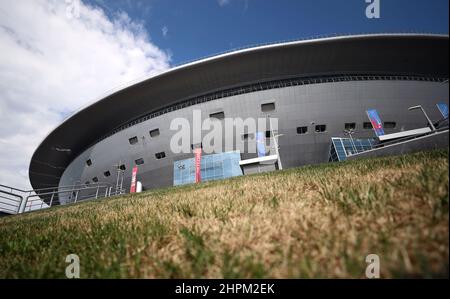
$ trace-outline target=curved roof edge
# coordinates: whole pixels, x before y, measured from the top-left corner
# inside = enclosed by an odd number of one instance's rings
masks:
[[[83,105],[68,116],[54,129],[47,134],[48,137],[55,129],[63,124],[72,117],[98,102],[126,89],[149,80],[155,79],[161,76],[165,76],[180,69],[190,68],[189,67],[224,58],[224,57],[237,55],[265,49],[276,48],[276,47],[285,46],[315,43],[319,43],[330,40],[338,40],[351,38],[372,37],[399,37],[410,36],[415,37],[420,36],[442,38],[449,38],[449,35],[428,33],[424,34],[406,33],[376,33],[372,34],[345,35],[325,37],[314,39],[303,39],[285,42],[278,42],[266,44],[258,46],[243,47],[242,49],[228,51],[189,62],[175,66],[167,70],[154,75],[146,76],[118,86],[108,91],[84,105]]]

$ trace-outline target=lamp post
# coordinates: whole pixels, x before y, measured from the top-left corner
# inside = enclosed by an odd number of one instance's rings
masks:
[[[352,147],[356,154],[357,153],[358,153],[357,149],[352,136],[355,132],[353,129],[348,129],[350,130],[346,130],[342,131],[345,132],[343,133],[349,136]]]
[[[119,183],[121,171],[120,167],[122,162],[121,163],[121,159],[118,164],[113,165],[115,168],[116,166],[117,172],[117,176],[116,181],[115,192],[117,195],[117,190],[119,187]]]
[[[421,105],[416,105],[418,106],[414,106],[407,109],[410,111],[420,109],[423,113],[429,124],[432,130],[433,131],[437,130],[436,129],[430,118],[429,118],[427,114]]]
[[[275,153],[276,153],[277,157],[277,161],[279,170],[283,170],[282,165],[279,153],[279,151],[278,140],[277,142],[278,137],[283,136],[283,134],[279,134],[275,135],[274,132],[272,125],[272,123],[270,115],[268,115],[270,128],[272,136],[273,136]]]
[[[314,149],[316,146],[316,132],[315,127],[313,131],[314,143]],[[315,121],[311,121],[310,123],[312,126],[316,126],[314,125],[316,124]]]

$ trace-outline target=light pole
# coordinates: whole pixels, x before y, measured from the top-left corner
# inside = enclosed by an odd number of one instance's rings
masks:
[[[283,170],[282,165],[279,153],[279,150],[277,138],[281,136],[283,136],[283,134],[279,134],[275,135],[274,132],[272,125],[272,123],[270,115],[268,115],[270,128],[272,136],[273,136],[275,152],[277,156],[277,161],[279,170]]]
[[[314,127],[313,129],[314,144],[314,149],[316,146],[316,131]],[[309,123],[313,126],[315,126],[316,122],[315,124],[315,121],[313,121]]]
[[[418,106],[414,106],[407,109],[410,111],[420,109],[423,113],[429,124],[432,130],[433,131],[437,130],[436,129],[430,118],[429,118],[427,114],[421,105],[416,105]]]
[[[117,170],[117,175],[116,184],[115,191],[117,194],[117,190],[119,187],[119,183],[121,168],[120,170],[121,163],[121,159],[118,164],[112,166],[115,166]]]
[[[121,180],[119,194],[122,194],[123,186],[124,176],[124,172],[125,172],[122,168],[121,171]]]
[[[357,149],[352,136],[355,132],[353,129],[348,129],[350,130],[346,130],[342,131],[345,132],[343,133],[349,136],[352,147],[356,154],[357,153],[358,153]]]

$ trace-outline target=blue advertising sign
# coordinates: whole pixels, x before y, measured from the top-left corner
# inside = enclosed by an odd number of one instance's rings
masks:
[[[447,119],[449,115],[449,112],[448,105],[444,103],[439,103],[435,105],[438,107],[438,108],[441,114],[443,115],[444,119]]]
[[[256,135],[256,139],[257,147],[258,157],[262,157],[266,156],[265,139],[265,132],[257,132]]]
[[[377,137],[381,136],[385,134],[382,126],[382,122],[376,110],[374,109],[370,109],[372,110],[367,110],[367,115],[371,123]]]

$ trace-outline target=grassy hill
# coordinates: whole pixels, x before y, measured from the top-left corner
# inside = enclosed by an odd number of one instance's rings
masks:
[[[0,219],[0,278],[65,278],[65,256],[72,253],[80,256],[81,278],[126,278],[130,277],[157,278],[274,278],[338,277],[365,278],[365,257],[369,254],[378,254],[381,262],[381,277],[448,277],[449,269],[448,151],[431,151],[402,156],[362,160],[312,166],[265,174],[241,177],[220,181],[151,191],[140,194],[93,201]]]

